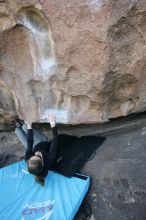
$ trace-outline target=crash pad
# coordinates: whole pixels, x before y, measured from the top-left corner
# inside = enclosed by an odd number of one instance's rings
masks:
[[[90,182],[90,178],[81,174],[76,173],[73,177],[69,178],[55,172],[51,171],[47,175],[44,187],[39,184],[35,181],[34,176],[29,173],[26,165],[25,161],[21,161],[0,169],[0,219],[9,220],[47,220],[72,220],[80,206],[89,188]]]

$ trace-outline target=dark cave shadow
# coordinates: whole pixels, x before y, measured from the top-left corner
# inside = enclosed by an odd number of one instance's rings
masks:
[[[59,135],[58,147],[58,151],[57,162],[56,161],[54,171],[59,173],[67,177],[72,177],[76,172],[80,172],[81,169],[88,160],[93,159],[91,158],[95,155],[96,151],[105,140],[106,138],[104,137],[98,136],[85,136],[79,137],[67,135]]]

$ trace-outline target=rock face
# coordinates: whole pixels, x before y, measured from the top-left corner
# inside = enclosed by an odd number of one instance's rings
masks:
[[[40,121],[45,121],[48,110],[57,112],[57,122],[69,124],[104,122],[111,118],[129,114],[135,112],[145,111],[146,107],[146,97],[145,95],[146,87],[146,5],[145,0],[115,0],[61,0],[48,1],[38,0],[4,0],[0,2],[0,71],[0,123],[9,121],[14,119],[17,114],[25,120]]]

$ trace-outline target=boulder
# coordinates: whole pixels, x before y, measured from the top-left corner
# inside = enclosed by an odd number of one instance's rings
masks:
[[[66,124],[97,123],[107,122],[109,119],[127,115],[131,113],[146,111],[146,48],[146,7],[145,0],[135,0],[131,1],[127,0],[83,0],[74,1],[68,0],[41,1],[33,0],[4,0],[0,2],[0,28],[1,32],[0,39],[0,88],[2,96],[0,96],[0,111],[1,117],[0,122],[7,122],[14,119],[16,115],[25,120],[39,122],[47,121],[47,115],[49,111],[54,111],[57,116],[57,122]]]

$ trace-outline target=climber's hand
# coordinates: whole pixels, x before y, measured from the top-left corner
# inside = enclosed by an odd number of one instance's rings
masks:
[[[50,112],[48,115],[48,119],[50,123],[51,127],[55,127],[56,115],[54,113]]]
[[[28,129],[31,129],[32,127],[32,122],[25,121],[26,124]]]

